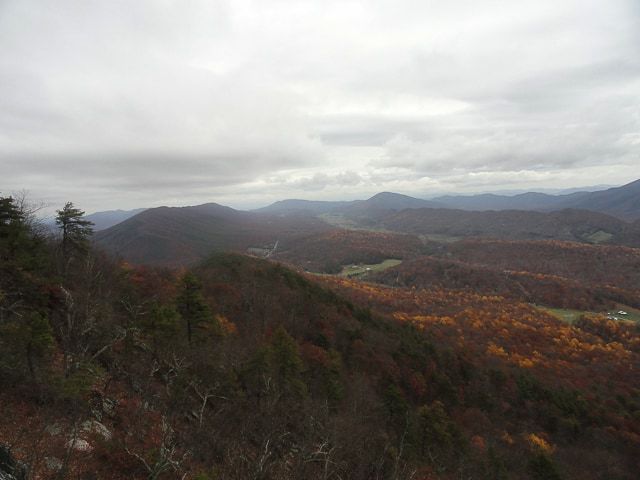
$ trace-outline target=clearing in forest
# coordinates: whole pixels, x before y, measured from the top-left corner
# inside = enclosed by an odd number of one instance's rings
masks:
[[[371,273],[380,271],[399,265],[403,261],[398,259],[387,259],[382,262],[377,264],[354,264],[343,266],[342,271],[337,275],[344,277],[355,277],[365,275]]]

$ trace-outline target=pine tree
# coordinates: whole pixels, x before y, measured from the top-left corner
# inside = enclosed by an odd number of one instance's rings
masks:
[[[293,394],[296,396],[304,396],[308,393],[306,385],[302,379],[302,374],[304,365],[299,353],[297,344],[294,338],[288,333],[284,327],[279,326],[273,334],[269,352],[275,379],[277,384],[284,392]]]
[[[62,210],[57,211],[56,223],[62,232],[62,247],[63,257],[66,265],[74,252],[86,252],[88,249],[88,241],[93,232],[93,223],[83,218],[86,212],[74,207],[73,202],[67,202]]]
[[[201,292],[202,286],[199,280],[193,274],[188,272],[183,276],[177,301],[177,309],[186,325],[188,343],[191,345],[197,330],[203,330],[212,329],[214,334],[219,333],[219,327],[216,323],[210,310],[203,298]]]
[[[26,243],[26,238],[28,233],[28,229],[26,225],[24,215],[12,197],[0,197],[0,253],[2,260],[7,261],[16,254],[17,249],[24,243]]]
[[[29,215],[13,197],[0,197],[0,378],[7,374],[19,378],[28,371],[32,379],[36,381],[36,373],[42,366],[47,364],[46,357],[53,340],[51,329],[46,313],[47,299],[43,292],[47,274],[46,247],[41,237],[33,229],[29,221]]]

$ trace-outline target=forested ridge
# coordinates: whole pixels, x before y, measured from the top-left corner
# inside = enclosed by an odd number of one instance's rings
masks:
[[[466,239],[461,241],[448,244],[432,245],[425,249],[430,255],[416,256],[396,267],[370,276],[370,280],[390,285],[421,287],[436,286],[510,298],[554,307],[596,311],[612,310],[620,303],[640,308],[640,250],[628,247],[604,245],[588,245],[572,242],[548,241],[516,241],[477,239]]]
[[[83,212],[69,203],[58,213],[59,236],[41,233],[25,205],[9,197],[0,199],[0,399],[0,471],[17,478],[70,479],[539,479],[634,479],[640,466],[640,344],[636,325],[588,315],[572,326],[513,298],[454,285],[395,283],[387,286],[301,273],[276,262],[221,252],[190,268],[168,269],[126,263],[95,250],[89,240],[91,225],[83,221]],[[328,236],[367,255],[367,234]],[[480,243],[456,261],[474,264],[473,251],[486,258],[491,247]],[[411,237],[402,237],[412,257],[424,251]],[[378,249],[395,236],[373,235]],[[545,269],[540,275],[559,275]]]

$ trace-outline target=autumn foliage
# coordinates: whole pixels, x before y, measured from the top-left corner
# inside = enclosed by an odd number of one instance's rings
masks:
[[[129,479],[456,479],[634,479],[640,465],[640,340],[636,324],[586,314],[571,326],[528,302],[560,303],[593,307],[616,301],[615,293],[629,301],[638,288],[635,250],[546,242],[529,243],[481,241],[435,246],[388,233],[334,232],[301,243],[294,263],[308,261],[319,266],[322,259],[343,263],[399,256],[404,263],[370,278],[378,284],[300,272],[279,263],[236,254],[216,254],[189,270],[156,268],[121,262],[91,250],[76,253],[73,262],[62,264],[57,240],[37,237],[9,201],[6,220],[0,221],[0,371],[0,446],[35,479],[90,478]],[[588,258],[614,268],[615,272],[590,272]],[[328,249],[340,246],[327,258]]]

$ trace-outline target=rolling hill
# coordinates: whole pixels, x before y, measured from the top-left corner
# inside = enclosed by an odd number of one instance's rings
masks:
[[[295,199],[289,199],[276,202],[266,207],[261,208],[253,211],[262,213],[285,214],[300,212],[304,212],[315,215],[330,214],[341,214],[351,218],[373,218],[391,212],[411,208],[437,208],[445,206],[440,203],[391,192],[381,192],[365,200],[343,201],[314,201]]]
[[[444,288],[457,289],[490,295],[497,295],[552,307],[601,311],[615,308],[616,302],[636,307],[640,306],[640,250],[621,246],[589,245],[572,242],[546,241],[514,241],[479,239],[468,239],[444,245],[432,251],[430,256],[422,256],[409,259],[387,270],[370,275],[367,279],[391,285],[421,288],[437,286]]]
[[[139,209],[127,210],[113,210],[96,212],[85,216],[85,219],[91,221],[94,225],[94,231],[104,230],[124,221],[146,210],[145,208],[137,208]]]
[[[605,214],[583,210],[568,209],[549,213],[530,211],[514,210],[473,212],[449,209],[415,209],[402,211],[384,217],[378,225],[392,231],[426,235],[443,235],[451,237],[486,237],[507,239],[532,240],[552,239],[594,243],[609,243],[640,247],[640,230],[636,223],[629,223]]]
[[[334,229],[317,235],[309,236],[292,241],[271,258],[314,272],[331,273],[337,273],[341,271],[341,267],[350,264],[376,264],[388,259],[399,259],[412,258],[425,252],[425,246],[418,236],[384,232],[376,232],[361,230]]]
[[[309,259],[314,270],[339,258],[390,258],[390,252],[397,252],[392,257],[401,258],[394,244],[405,245],[406,237],[390,235],[383,239],[364,233],[349,239],[339,235],[325,235],[337,228],[324,221],[338,218],[355,228],[424,236],[422,240],[454,240],[469,237],[483,237],[514,240],[561,240],[598,244],[602,243],[640,247],[640,222],[629,223],[605,214],[583,210],[568,209],[556,212],[541,212],[518,210],[492,211],[469,211],[439,208],[419,208],[429,202],[395,194],[383,193],[320,217],[306,211],[292,211],[275,214],[240,211],[213,203],[188,207],[161,207],[146,210],[110,228],[95,233],[95,242],[108,252],[121,256],[131,262],[170,266],[185,265],[196,262],[213,251],[251,252],[261,256],[267,255],[277,243],[278,254],[287,253],[299,266]],[[343,250],[347,247],[341,256],[330,253],[332,248]],[[319,252],[325,252],[325,262]],[[415,252],[417,247],[413,246],[409,250]]]
[[[255,210],[253,211],[258,213],[281,214],[287,214],[299,212],[304,212],[316,215],[338,211],[346,208],[360,201],[314,201],[298,199],[287,199],[278,201],[270,205]]]
[[[439,203],[390,192],[381,192],[364,201],[356,202],[346,208],[336,211],[340,213],[347,219],[360,223],[365,226],[372,225],[382,218],[392,213],[404,210],[410,210],[424,208],[439,208],[443,206]]]
[[[471,211],[492,211],[515,210],[549,212],[570,209],[587,210],[606,214],[627,221],[640,220],[640,179],[626,185],[595,191],[580,191],[559,195],[531,192],[510,196],[493,194],[465,195],[449,195],[426,200],[391,192],[381,192],[366,200],[344,201],[312,201],[296,199],[282,200],[260,209],[255,212],[279,214],[304,213],[311,215],[325,215],[340,216],[350,221],[360,222],[364,226],[371,226],[372,221],[378,220],[387,214],[407,209],[430,208],[441,208]]]
[[[623,186],[609,189],[603,191],[593,192],[577,197],[571,196],[565,197],[560,206],[566,208],[581,208],[601,212],[627,220],[636,220],[640,219],[640,179]]]
[[[331,228],[327,223],[313,217],[296,215],[276,216],[240,211],[213,203],[188,207],[162,207],[149,209],[113,227],[96,233],[95,242],[106,251],[118,255],[131,262],[158,265],[183,265],[195,262],[212,252],[221,250],[245,252],[250,247],[270,249],[278,242],[282,245],[293,239],[322,232]]]
[[[447,208],[459,209],[473,211],[500,210],[552,210],[557,207],[560,203],[569,199],[578,199],[590,193],[588,192],[579,192],[568,195],[551,195],[543,193],[531,192],[511,196],[507,195],[485,194],[462,196],[448,196],[438,197],[433,200],[442,204]]]
[[[438,197],[433,200],[449,208],[468,210],[526,210],[549,211],[569,208],[589,210],[608,214],[627,221],[640,219],[640,179],[625,185],[593,192],[579,192],[563,195],[552,195],[531,192],[512,196],[488,194],[465,196],[451,196]]]
[[[166,265],[174,253],[177,265],[214,247],[225,249],[276,241],[301,260],[315,253],[318,262],[333,254],[338,261],[369,261],[369,255],[406,256],[386,270],[372,271],[366,283],[354,277],[296,272],[276,261],[220,252],[189,268],[157,268],[124,262],[81,245],[65,254],[60,237],[45,237],[21,215],[0,224],[0,404],[0,477],[15,473],[14,465],[26,465],[30,478],[201,479],[223,478],[397,480],[473,478],[488,479],[635,479],[640,451],[640,367],[640,340],[636,318],[640,288],[640,249],[553,241],[516,241],[471,239],[445,244],[424,243],[417,235],[333,229],[311,216],[255,214],[213,204],[191,207],[150,209],[96,235],[112,248]],[[569,209],[554,215],[534,212],[465,212],[459,228],[477,227],[489,218],[502,233],[520,227],[561,228],[569,235],[588,235],[589,229],[632,225],[605,215]],[[566,322],[545,306],[594,310]],[[627,319],[597,314],[621,303],[634,307]],[[415,215],[422,229],[431,209],[405,209],[387,217]]]

